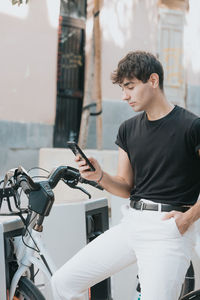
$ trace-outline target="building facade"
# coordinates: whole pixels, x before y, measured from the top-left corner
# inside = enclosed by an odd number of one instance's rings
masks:
[[[29,1],[28,5],[12,6],[9,0],[5,0],[0,5],[1,66],[0,71],[1,86],[0,93],[0,177],[11,167],[22,165],[26,168],[38,165],[38,154],[40,148],[53,147],[53,137],[57,106],[57,72],[60,1],[45,0],[41,1],[35,0]],[[118,149],[114,144],[119,124],[134,114],[130,107],[121,101],[121,91],[119,87],[112,84],[110,78],[110,74],[116,67],[118,62],[128,51],[137,50],[149,51],[157,55],[164,65],[165,73],[165,91],[167,96],[172,102],[184,106],[200,116],[200,59],[198,54],[200,46],[200,37],[198,33],[200,28],[198,13],[200,6],[199,1],[192,0],[188,1],[180,0],[139,0],[102,0],[100,14],[101,36],[101,70],[103,118],[103,149]],[[96,148],[96,120],[92,115],[90,118],[87,148]],[[89,29],[90,19],[85,22]]]

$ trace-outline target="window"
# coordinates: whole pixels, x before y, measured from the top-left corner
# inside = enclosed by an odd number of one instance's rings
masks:
[[[185,80],[183,64],[183,33],[185,18],[185,12],[181,10],[177,10],[165,8],[160,7],[159,10],[159,33],[158,52],[159,58],[163,65],[165,74],[164,79],[164,84],[165,92],[167,99],[176,104],[183,106],[185,106]]]

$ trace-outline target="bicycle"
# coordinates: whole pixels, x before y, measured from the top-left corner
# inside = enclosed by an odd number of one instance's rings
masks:
[[[41,291],[34,282],[35,275],[34,273],[35,267],[39,270],[46,276],[47,280],[50,280],[51,276],[57,270],[43,243],[41,237],[41,233],[43,229],[43,222],[45,217],[49,216],[54,200],[54,194],[52,190],[56,187],[57,183],[61,180],[71,188],[79,189],[83,192],[91,199],[91,196],[83,187],[77,186],[79,182],[90,185],[103,191],[103,188],[95,182],[87,180],[81,177],[78,170],[69,166],[60,166],[52,171],[46,180],[40,181],[34,181],[23,167],[19,167],[8,171],[3,182],[3,188],[0,188],[0,210],[2,205],[3,201],[7,202],[9,213],[0,214],[2,216],[17,216],[21,218],[24,227],[14,236],[6,238],[5,252],[9,257],[9,262],[6,267],[6,295],[2,295],[5,299],[9,300],[46,300]],[[25,209],[21,207],[21,193],[20,189],[28,196],[28,205]]]

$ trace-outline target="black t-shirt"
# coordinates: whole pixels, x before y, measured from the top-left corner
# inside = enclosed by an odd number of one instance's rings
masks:
[[[116,144],[125,151],[126,151],[130,160],[134,175],[134,179],[133,188],[130,195],[131,199],[138,200],[142,198],[148,199],[157,202],[175,205],[192,205],[196,202],[200,192],[200,159],[198,153],[200,146],[200,118],[188,111],[176,105],[173,110],[163,118],[153,121],[149,121],[145,112],[141,113],[126,121],[120,126],[116,141]]]

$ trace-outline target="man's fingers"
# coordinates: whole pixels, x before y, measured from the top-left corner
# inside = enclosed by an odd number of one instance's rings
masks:
[[[81,166],[80,165],[79,170],[81,173],[89,169],[90,167],[87,165],[83,165],[85,166]]]
[[[82,160],[82,158],[78,153],[75,157],[75,161],[77,162]]]
[[[171,218],[171,214],[170,213],[166,213],[163,217],[162,220],[167,220]]]
[[[80,173],[82,177],[87,179],[89,180],[93,180],[95,179],[90,179],[91,175],[91,173],[93,172],[89,171],[85,170],[87,171],[81,172]]]
[[[174,211],[171,211],[165,214],[162,219],[165,220],[169,219],[173,217],[175,218],[179,215],[183,213],[177,211],[173,210]]]
[[[174,217],[174,213],[176,212],[172,211],[167,213],[163,216],[162,220],[167,220],[173,217]]]
[[[82,160],[77,162],[79,167],[85,166],[86,164],[85,160]]]

